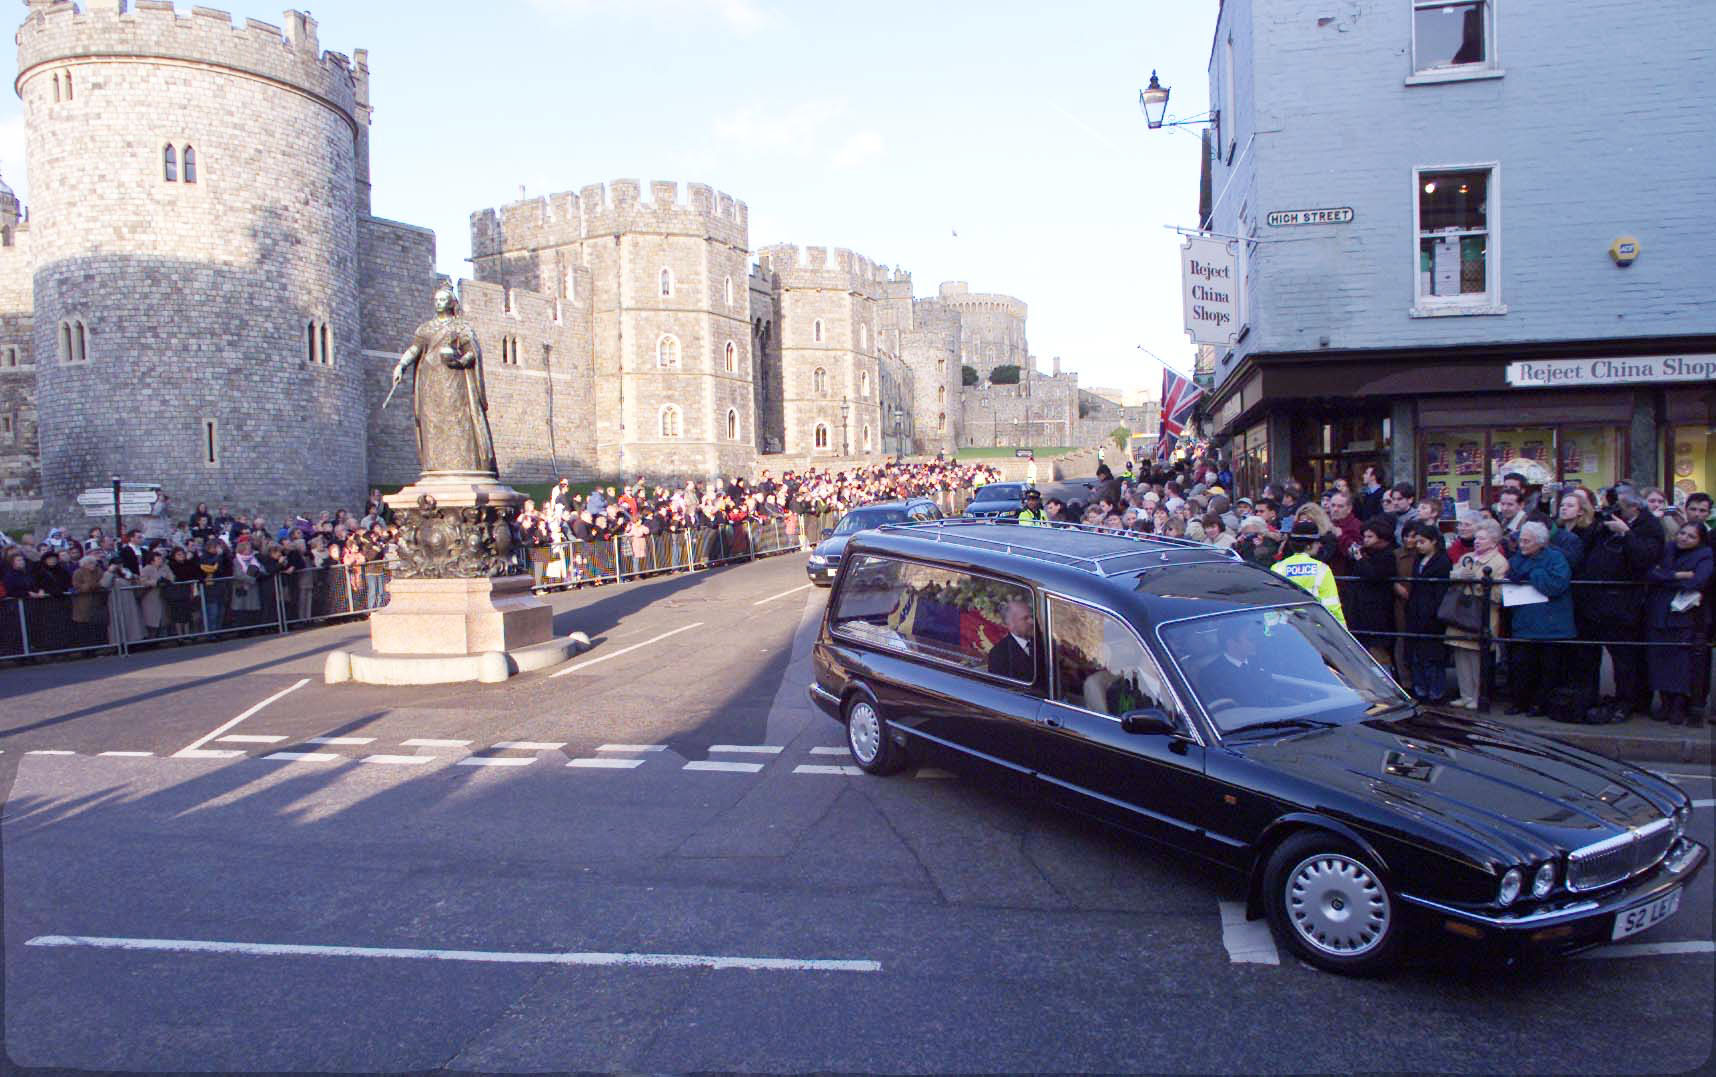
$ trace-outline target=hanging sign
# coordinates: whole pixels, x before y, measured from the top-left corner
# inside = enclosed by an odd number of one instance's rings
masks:
[[[1266,215],[1266,223],[1271,227],[1299,226],[1321,224],[1340,224],[1351,223],[1354,218],[1354,210],[1350,207],[1326,208],[1272,211]]]
[[[1185,329],[1194,344],[1230,345],[1236,341],[1240,323],[1237,257],[1233,248],[1238,246],[1224,239],[1189,236],[1181,251]]]

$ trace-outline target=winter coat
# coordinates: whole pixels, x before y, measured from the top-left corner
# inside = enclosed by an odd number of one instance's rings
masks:
[[[1642,512],[1635,522],[1637,526],[1622,534],[1616,534],[1600,523],[1592,529],[1577,576],[1581,580],[1604,581],[1643,581],[1662,556],[1663,547],[1659,523]],[[1628,626],[1638,626],[1644,605],[1644,589],[1637,586],[1581,586],[1578,596],[1578,612],[1581,623]]]
[[[1437,615],[1448,584],[1428,581],[1449,579],[1452,565],[1446,553],[1439,549],[1427,558],[1414,560],[1413,575],[1417,577],[1411,584],[1405,607],[1405,631],[1412,633],[1436,635],[1437,639],[1408,639],[1407,653],[1427,661],[1441,660],[1446,654],[1441,637],[1445,628]]]
[[[1364,633],[1385,633],[1394,631],[1394,596],[1392,579],[1396,570],[1393,547],[1380,550],[1366,549],[1360,559],[1352,564],[1351,575],[1357,577],[1346,585],[1347,597],[1343,602],[1349,629],[1368,645],[1389,646],[1388,640],[1380,637],[1365,638]]]
[[[1498,584],[1505,580],[1509,569],[1508,560],[1498,546],[1484,554],[1472,553],[1464,555],[1451,567],[1450,578],[1454,581],[1480,581],[1467,584],[1460,589],[1482,602],[1485,590],[1481,582],[1486,568],[1490,570],[1489,579]],[[1489,633],[1492,638],[1501,635],[1501,620],[1502,598],[1499,587],[1490,587],[1489,592]],[[1478,649],[1478,636],[1453,626],[1448,626],[1445,633],[1451,646],[1470,650]]]
[[[1665,549],[1662,560],[1648,574],[1652,582],[1646,602],[1645,625],[1652,630],[1695,628],[1701,621],[1704,611],[1698,606],[1677,612],[1670,608],[1676,595],[1686,591],[1702,591],[1710,584],[1716,559],[1709,547],[1702,545],[1691,550],[1682,550],[1672,546]],[[1692,579],[1677,579],[1675,574],[1689,571],[1693,573]]]
[[[1508,583],[1528,584],[1547,597],[1549,601],[1512,607],[1511,634],[1519,639],[1569,639],[1576,635],[1571,594],[1571,571],[1564,556],[1552,546],[1546,546],[1533,556],[1517,552],[1509,560]]]

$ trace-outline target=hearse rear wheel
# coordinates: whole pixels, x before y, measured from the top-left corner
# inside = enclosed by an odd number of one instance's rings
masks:
[[[906,764],[906,752],[892,740],[891,730],[873,700],[867,695],[860,693],[851,696],[845,707],[845,712],[848,746],[853,759],[860,768],[870,774],[883,775],[895,773]]]
[[[1376,867],[1350,842],[1324,831],[1306,831],[1287,838],[1271,856],[1263,884],[1268,917],[1275,934],[1295,955],[1324,970],[1349,975],[1374,975],[1394,967],[1399,947],[1398,906]]]

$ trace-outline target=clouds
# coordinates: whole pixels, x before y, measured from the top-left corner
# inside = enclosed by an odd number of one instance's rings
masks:
[[[821,98],[802,100],[781,110],[753,104],[716,119],[712,125],[717,140],[733,148],[800,161],[821,158],[830,167],[846,170],[871,165],[881,158],[885,145],[882,135],[875,129],[861,126],[845,98]]]
[[[739,35],[749,35],[767,26],[774,16],[755,0],[528,0],[531,6],[539,11],[552,15],[586,16],[595,15],[621,15],[673,21],[714,19]]]

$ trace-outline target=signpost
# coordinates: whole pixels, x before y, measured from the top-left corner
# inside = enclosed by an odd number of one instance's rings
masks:
[[[1194,344],[1232,345],[1236,341],[1240,323],[1237,257],[1228,239],[1188,235],[1186,245],[1181,249],[1185,329]]]
[[[1266,223],[1271,227],[1284,227],[1323,224],[1344,224],[1353,222],[1355,214],[1351,207],[1324,208],[1271,211],[1266,216]]]
[[[1521,361],[1509,363],[1505,370],[1505,382],[1512,387],[1591,386],[1636,383],[1716,382],[1716,354],[1692,355]]]

